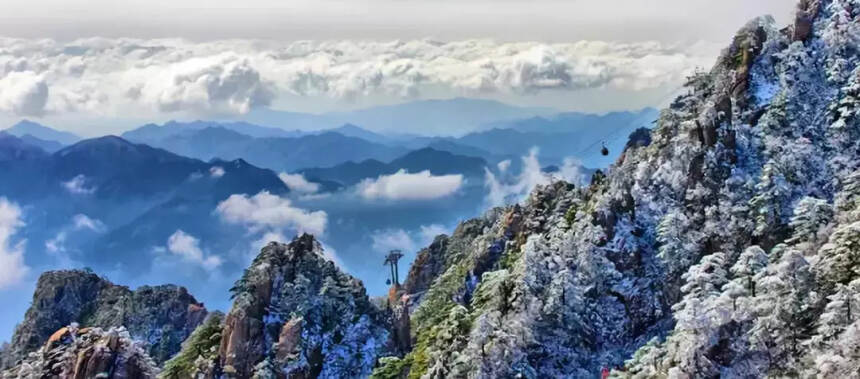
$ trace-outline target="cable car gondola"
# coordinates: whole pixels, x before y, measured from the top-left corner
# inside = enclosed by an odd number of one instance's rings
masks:
[[[601,154],[604,156],[608,156],[609,152],[608,148],[606,147],[605,142],[602,146],[601,150]]]

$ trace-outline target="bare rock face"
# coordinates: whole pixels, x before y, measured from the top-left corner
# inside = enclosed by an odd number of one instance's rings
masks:
[[[89,326],[107,328],[124,326],[131,337],[145,343],[148,352],[156,362],[161,363],[180,350],[180,345],[203,320],[207,314],[205,307],[189,294],[185,288],[171,285],[141,287],[133,291],[126,287],[114,284],[91,272],[82,270],[52,271],[43,273],[38,282],[30,309],[26,312],[23,322],[17,327],[8,350],[2,355],[2,367],[14,366],[29,353],[38,349],[48,340],[54,339],[61,328],[72,323],[77,323],[84,327]]]
[[[275,347],[276,352],[275,357],[282,362],[296,357],[299,352],[298,349],[301,343],[303,318],[294,318],[284,324],[279,335],[278,341]]]
[[[813,23],[816,16],[817,16],[820,4],[818,0],[803,0],[799,3],[795,18],[792,40],[797,41],[806,41],[812,33]]]
[[[320,244],[310,235],[303,235],[286,244],[272,243],[265,247],[233,288],[234,305],[221,326],[214,370],[208,370],[200,376],[207,377],[247,378],[254,377],[273,378],[364,377],[369,375],[378,357],[392,348],[390,315],[372,305],[360,281],[344,273],[332,262],[324,257]],[[195,352],[186,350],[194,348],[187,346],[179,355],[190,361]]]
[[[427,290],[430,286],[435,278],[445,270],[445,253],[449,238],[445,235],[436,237],[430,246],[421,250],[417,255],[415,260],[411,266],[408,275],[404,284],[404,290],[410,294],[419,293]]]
[[[75,323],[56,331],[41,349],[30,354],[16,366],[2,373],[4,379],[47,378],[70,379],[101,378],[142,379],[155,378],[157,374],[157,367],[145,350],[145,344],[133,341],[128,331],[122,327],[106,330],[99,328],[79,328]]]

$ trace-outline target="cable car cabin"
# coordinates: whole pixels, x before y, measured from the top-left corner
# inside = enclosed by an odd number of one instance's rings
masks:
[[[609,152],[608,148],[604,145],[601,149],[601,154],[604,156],[608,156]]]

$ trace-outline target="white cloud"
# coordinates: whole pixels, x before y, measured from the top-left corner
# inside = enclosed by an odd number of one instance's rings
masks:
[[[373,250],[381,252],[386,252],[397,249],[406,252],[411,252],[415,250],[417,245],[412,239],[412,238],[404,229],[391,229],[389,230],[383,230],[374,232],[371,236],[373,242],[372,246]]]
[[[167,245],[167,251],[178,256],[183,260],[187,262],[199,265],[206,270],[214,270],[222,264],[221,258],[214,255],[206,255],[200,247],[200,241],[196,238],[188,234],[181,230],[177,230],[168,238]]]
[[[419,230],[419,234],[421,238],[422,243],[420,244],[423,246],[428,244],[433,241],[436,237],[440,235],[449,233],[448,229],[441,225],[437,224],[433,224],[429,225],[422,225]]]
[[[135,73],[139,75],[147,72],[155,76],[148,78],[141,76],[136,77],[138,84],[130,86],[126,92],[127,97],[134,101],[143,101],[156,106],[158,110],[163,112],[190,111],[206,114],[211,113],[232,113],[245,114],[255,107],[270,105],[273,96],[267,84],[247,59],[229,55],[195,57],[174,63],[163,61],[158,70],[154,70],[150,66]]]
[[[80,194],[85,195],[94,193],[96,189],[95,187],[87,187],[86,182],[87,180],[85,176],[81,174],[76,176],[68,181],[62,183],[63,187],[69,192],[73,194]]]
[[[47,252],[51,254],[58,254],[66,252],[65,243],[67,237],[67,231],[60,231],[55,237],[50,239],[45,242],[45,247]]]
[[[386,42],[349,41],[293,42],[234,40],[197,43],[175,39],[148,40],[91,38],[64,42],[57,41],[1,38],[0,46],[0,112],[16,115],[73,112],[96,115],[157,114],[181,111],[206,115],[243,114],[256,107],[265,107],[284,96],[319,98],[323,103],[331,100],[378,99],[404,99],[483,95],[519,95],[550,91],[574,91],[605,88],[632,91],[675,87],[695,68],[710,65],[716,50],[695,45],[672,45],[656,42],[614,43],[595,41],[566,43],[512,42],[501,43],[488,40],[468,40],[448,42],[421,40]]]
[[[297,207],[293,207],[289,199],[270,194],[267,190],[250,197],[244,194],[235,194],[218,204],[216,211],[225,222],[244,224],[251,230],[256,231],[267,229],[273,230],[288,229],[294,230],[300,233],[305,232],[319,236],[324,234],[327,222],[327,214],[323,211],[315,211],[311,212]]]
[[[72,221],[61,229],[54,238],[49,239],[45,241],[45,248],[47,252],[53,255],[62,262],[67,263],[71,263],[71,259],[67,255],[66,242],[70,234],[74,232],[85,231],[100,233],[104,232],[106,228],[103,222],[97,219],[94,219],[84,214],[77,214],[72,217]]]
[[[290,190],[293,191],[304,194],[313,194],[319,191],[320,185],[317,183],[310,182],[306,180],[302,174],[294,174],[280,173],[279,177]]]
[[[0,112],[5,112],[17,116],[40,116],[44,114],[46,104],[48,99],[49,93],[48,85],[43,77],[30,71],[25,71],[21,72],[12,72],[4,77],[0,74],[0,106]]]
[[[453,175],[434,176],[427,170],[417,173],[408,173],[403,169],[394,174],[381,176],[376,179],[366,179],[358,185],[359,194],[366,199],[411,200],[429,200],[449,196],[456,192],[463,185],[463,176],[459,174]]]
[[[218,166],[212,166],[209,171],[212,178],[219,178],[224,176],[225,175],[225,171],[222,167]]]
[[[328,260],[332,262],[342,270],[348,272],[348,269],[340,259],[337,254],[337,251],[331,246],[321,242],[322,249],[322,255]]]
[[[582,185],[586,182],[587,178],[580,160],[568,157],[564,159],[563,163],[558,172],[553,175],[563,180],[578,186]]]
[[[104,223],[97,219],[90,218],[90,217],[84,214],[75,214],[72,220],[72,224],[75,230],[83,230],[85,229],[96,232],[102,232],[105,228]]]
[[[428,246],[438,235],[447,233],[448,231],[444,226],[435,224],[423,225],[417,230],[409,232],[403,229],[387,229],[374,231],[371,236],[372,242],[372,249],[377,252],[386,253],[391,250],[400,250],[406,253],[413,253],[424,247]]]
[[[521,173],[510,183],[503,182],[487,169],[485,172],[485,186],[488,191],[485,200],[489,206],[498,206],[520,201],[526,198],[535,186],[548,184],[552,179],[550,176],[542,172],[540,164],[538,160],[538,150],[534,147],[528,156],[522,157],[523,167]]]
[[[497,166],[498,170],[502,173],[505,173],[509,168],[512,162],[509,158],[508,160],[504,160],[498,163]]]
[[[260,250],[271,242],[287,243],[289,241],[281,232],[277,231],[267,231],[262,234],[261,238],[253,242],[252,243],[252,256],[254,257],[258,254]]]
[[[20,209],[16,204],[9,201],[5,197],[0,197],[0,290],[10,287],[18,283],[26,276],[29,271],[29,267],[25,264],[23,256],[24,252],[24,240],[13,245],[12,238],[16,233],[18,229],[24,225],[21,219],[22,214]]]

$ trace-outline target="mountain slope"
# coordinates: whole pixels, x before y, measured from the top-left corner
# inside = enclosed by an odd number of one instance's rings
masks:
[[[25,140],[4,132],[0,132],[0,161],[23,161],[36,160],[44,158],[48,155],[46,152],[38,146],[30,143]]]
[[[597,377],[603,368],[627,367],[615,372],[619,377],[852,377],[860,367],[856,305],[860,296],[860,273],[856,269],[860,247],[860,159],[858,105],[858,2],[853,0],[804,1],[796,25],[778,31],[768,19],[756,20],[742,29],[711,71],[691,76],[686,93],[661,113],[649,145],[639,135],[606,175],[596,172],[589,187],[579,188],[562,183],[538,188],[524,205],[497,209],[470,223],[482,226],[421,254],[406,283],[425,283],[435,276],[427,292],[403,295],[401,304],[411,304],[415,346],[407,355],[384,359],[374,376],[383,377]]]

